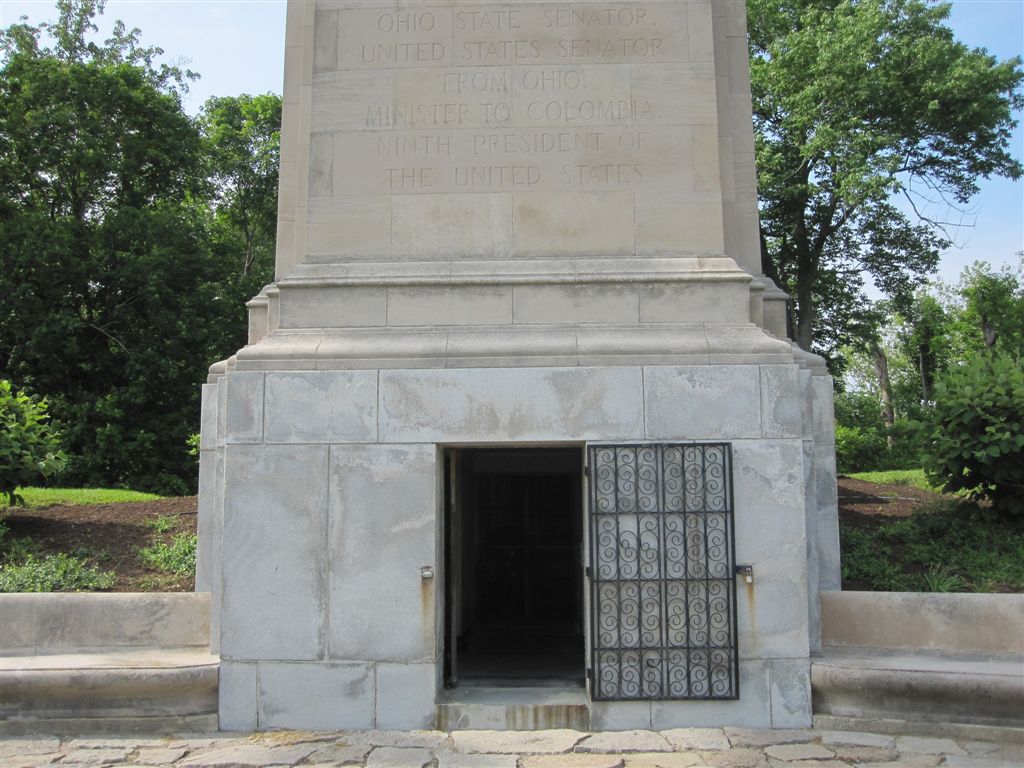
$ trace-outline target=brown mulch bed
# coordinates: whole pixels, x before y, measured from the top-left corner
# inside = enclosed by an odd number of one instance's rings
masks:
[[[838,482],[839,510],[841,522],[854,525],[875,526],[884,524],[888,518],[911,516],[922,504],[948,498],[940,494],[907,485],[897,484],[891,485],[868,482],[847,477],[839,477]]]
[[[55,505],[33,508],[10,508],[2,510],[4,522],[13,538],[31,538],[38,556],[62,552],[86,557],[89,563],[116,574],[116,583],[110,591],[192,591],[195,580],[191,577],[178,577],[161,572],[144,564],[138,554],[139,550],[160,541],[168,543],[179,533],[195,533],[197,520],[197,498],[192,496],[141,502],[129,502],[87,505]],[[170,518],[174,526],[165,532],[156,532],[151,525],[160,518]]]
[[[150,501],[89,505],[55,505],[30,509],[16,508],[3,510],[3,519],[13,537],[28,537],[34,542],[39,555],[61,552],[88,556],[90,563],[115,573],[117,579],[112,591],[191,591],[194,587],[193,579],[173,577],[145,565],[138,556],[138,550],[159,541],[170,542],[175,535],[185,532],[196,533],[197,499],[193,496]],[[838,483],[840,521],[846,524],[862,527],[875,527],[894,517],[908,517],[923,503],[940,499],[940,495],[906,485],[883,485],[840,476]],[[160,534],[152,529],[151,522],[161,518],[172,518],[174,528]]]

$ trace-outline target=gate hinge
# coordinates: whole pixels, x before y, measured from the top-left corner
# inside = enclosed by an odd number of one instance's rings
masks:
[[[588,579],[593,577],[592,576],[592,570],[590,566],[588,565],[589,566],[585,566],[585,575]]]
[[[584,475],[589,478],[590,476],[590,466],[585,464],[583,470],[584,468]]]

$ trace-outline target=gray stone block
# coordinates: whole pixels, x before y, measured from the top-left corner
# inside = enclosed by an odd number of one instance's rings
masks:
[[[833,395],[833,383],[830,376],[816,375],[811,378],[811,386],[814,416],[813,423],[813,436],[816,444],[822,446],[835,444],[835,429]]]
[[[258,715],[258,703],[257,662],[241,662],[221,661],[219,671],[219,724],[221,729],[227,731],[251,731],[259,728]]]
[[[803,437],[802,401],[798,366],[794,365],[768,365],[760,366],[760,390],[762,413],[762,435],[766,438],[782,438]]]
[[[603,440],[639,437],[642,433],[641,371],[637,368],[532,368],[380,371],[380,440],[386,442],[413,442]]]
[[[733,443],[734,471],[733,483],[736,511],[735,531],[737,562],[755,566],[753,584],[739,583],[738,608],[739,645],[741,656],[749,658],[802,658],[807,656],[809,644],[808,633],[807,562],[802,444],[801,440],[750,441],[742,440]]]
[[[435,702],[437,687],[437,666],[431,663],[413,664],[378,663],[376,667],[377,685],[376,708],[376,727],[383,729],[427,729],[433,727],[435,718]]]
[[[368,729],[373,727],[374,715],[374,674],[372,666],[362,664],[261,662],[259,673],[260,728],[296,728],[325,730],[340,729]]]
[[[225,442],[230,443],[260,443],[263,437],[264,393],[264,374],[260,372],[242,372],[236,371],[227,375],[223,381],[226,393],[225,412]]]
[[[219,591],[220,583],[219,575],[220,565],[221,521],[217,519],[217,473],[218,455],[216,451],[200,451],[199,486],[197,517],[197,538],[195,592],[210,592]]]
[[[266,377],[266,391],[265,440],[270,443],[374,442],[377,436],[377,371],[297,371],[268,373]]]
[[[200,451],[216,449],[218,417],[217,409],[219,384],[203,384],[201,390]]]
[[[324,619],[326,594],[324,585],[327,524],[328,446],[234,446],[226,448],[224,534],[223,586],[221,656],[226,659],[317,659],[323,652],[322,626]]]
[[[769,661],[771,706],[771,728],[807,728],[811,726],[812,711],[810,673],[810,662],[805,659],[778,659]]]
[[[652,727],[651,701],[639,701],[609,702],[599,701],[590,703],[591,727],[593,731],[613,731],[637,729],[648,729]]]
[[[758,438],[762,434],[759,372],[756,366],[738,365],[731,366],[648,367],[644,369],[646,436],[651,439],[702,440],[732,438]]]
[[[423,661],[435,658],[435,580],[422,580],[420,570],[423,566],[437,567],[436,558],[436,450],[433,445],[407,446],[332,446],[330,464],[329,603],[328,656],[337,659]]]
[[[770,709],[766,704],[769,700],[769,672],[767,663],[757,660],[741,660],[739,665],[740,687],[740,699],[733,701],[656,701],[651,704],[652,727],[658,731],[685,727],[719,727],[724,723],[763,728],[770,727]]]

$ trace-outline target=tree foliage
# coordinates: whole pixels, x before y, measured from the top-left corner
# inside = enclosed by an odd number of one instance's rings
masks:
[[[211,236],[213,256],[226,266],[223,301],[232,303],[244,314],[244,303],[261,289],[273,274],[276,228],[280,132],[282,99],[275,94],[243,95],[235,97],[215,97],[208,100],[201,111],[199,122],[207,153],[207,177],[211,186],[211,200],[214,213]]]
[[[65,457],[60,448],[58,435],[50,428],[46,401],[33,399],[23,392],[18,393],[13,390],[10,381],[0,380],[0,504],[23,504],[24,500],[16,491],[18,487],[36,483],[52,475],[63,467]]]
[[[996,271],[981,261],[964,270],[959,282],[950,286],[937,281],[917,292],[901,311],[893,302],[879,302],[873,309],[878,319],[874,331],[879,351],[887,358],[894,423],[888,427],[883,417],[884,397],[872,350],[867,343],[845,347],[843,390],[836,397],[836,420],[843,430],[841,445],[837,428],[837,454],[842,449],[844,466],[849,470],[862,470],[920,466],[922,432],[913,426],[917,422],[932,424],[937,431],[942,427],[936,419],[950,417],[941,404],[938,383],[946,379],[943,397],[948,398],[953,381],[978,360],[994,360],[996,365],[1024,368],[1024,258],[1019,268]],[[889,437],[886,451],[877,449]]]
[[[1024,515],[1024,368],[1006,356],[985,354],[945,373],[937,383],[934,406],[928,412],[923,423],[923,454],[925,470],[930,479],[943,484],[945,492],[967,491],[976,498],[989,500],[996,512],[1013,516]]]
[[[863,321],[863,272],[887,295],[905,299],[937,263],[939,252],[950,243],[950,228],[931,212],[937,200],[954,206],[966,203],[977,190],[977,179],[998,175],[1018,178],[1024,169],[1008,152],[1013,110],[1024,106],[1024,99],[1016,90],[1024,77],[1019,58],[1003,62],[955,41],[945,22],[950,6],[915,0],[748,0],[748,18],[753,59],[751,69],[762,228],[763,271],[792,293],[795,334],[800,346],[831,356],[858,333],[857,323]]]
[[[94,0],[61,0],[59,21],[50,26],[15,25],[3,32],[0,77],[0,240],[5,265],[0,280],[0,371],[24,386],[47,395],[71,457],[63,482],[85,485],[124,485],[166,493],[181,493],[194,486],[194,465],[185,444],[198,418],[199,385],[209,364],[244,343],[244,312],[232,261],[215,258],[214,245],[223,253],[235,247],[231,238],[245,239],[233,222],[223,225],[217,221],[233,182],[208,181],[209,168],[224,164],[180,103],[189,73],[153,63],[160,49],[141,47],[138,32],[117,24],[113,37],[100,45],[89,39],[102,4]],[[256,269],[250,264],[253,284],[266,280],[263,260]],[[266,240],[266,224],[253,230]]]

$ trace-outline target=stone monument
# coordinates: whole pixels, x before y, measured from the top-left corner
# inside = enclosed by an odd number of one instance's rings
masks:
[[[198,589],[213,594],[213,646],[220,655],[220,728],[669,727],[701,725],[808,726],[811,715],[809,657],[819,646],[818,591],[840,587],[831,383],[822,362],[786,340],[786,296],[761,274],[745,15],[743,0],[647,0],[643,2],[288,0],[276,279],[249,303],[249,344],[213,369],[203,392]]]

